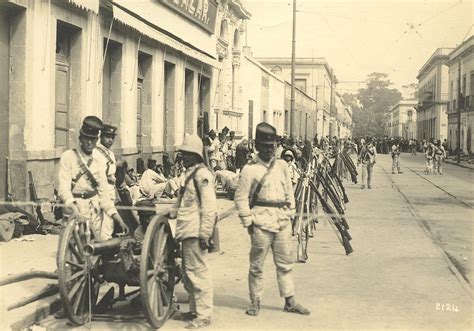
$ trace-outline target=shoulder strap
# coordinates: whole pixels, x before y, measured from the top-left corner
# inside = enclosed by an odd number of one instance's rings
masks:
[[[101,146],[97,146],[96,148],[97,148],[99,152],[101,152],[102,156],[103,154],[106,159],[107,159],[108,163],[113,163],[113,160],[112,159],[105,149]]]
[[[82,177],[83,175],[86,176],[86,180],[88,180],[94,189],[98,187],[98,184],[96,180],[90,171],[88,167],[83,161],[77,149],[73,149],[76,154],[78,161],[79,168],[81,169],[80,175],[78,175],[77,177],[76,184],[78,179]]]
[[[276,163],[276,159],[275,157],[272,161],[272,162],[266,172],[257,185],[253,193],[249,203],[250,209],[255,205],[258,199],[258,195],[262,188],[269,174],[273,168]]]
[[[196,194],[198,198],[199,204],[201,200],[200,197],[200,192],[199,192],[195,178],[197,171],[205,167],[205,165],[198,165],[185,180],[184,184],[181,189],[180,199],[181,200],[182,196],[183,196],[187,186],[190,181],[193,180],[195,186]],[[177,204],[180,205],[181,203],[181,201]]]

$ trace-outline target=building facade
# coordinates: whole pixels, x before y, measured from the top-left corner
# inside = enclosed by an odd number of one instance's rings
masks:
[[[223,40],[228,42],[232,56],[241,52],[240,38],[244,20],[250,16],[238,0],[192,2],[168,0],[157,1],[149,0],[138,1],[116,0],[112,1],[86,0],[52,1],[5,0],[0,3],[0,69],[3,79],[0,88],[1,107],[0,112],[1,137],[0,142],[0,198],[5,198],[7,189],[15,194],[14,199],[28,199],[27,172],[31,171],[35,180],[39,197],[49,198],[53,195],[59,158],[64,150],[76,147],[82,118],[88,115],[95,115],[120,129],[113,149],[118,158],[126,159],[131,167],[152,158],[160,160],[164,152],[173,154],[176,146],[181,144],[185,133],[203,134],[211,127],[217,127],[222,108],[215,111],[219,74],[228,77],[228,63],[239,63],[232,58],[221,58]],[[233,83],[239,74],[232,71]],[[227,26],[227,34],[222,26]]]
[[[407,140],[412,139],[417,139],[417,115],[415,107],[418,103],[418,100],[412,99],[403,99],[391,108],[389,112],[389,116],[386,117],[390,119],[388,126],[388,137],[398,137],[403,138]]]
[[[335,99],[337,80],[332,69],[324,58],[296,58],[295,63],[295,85],[298,89],[317,101],[317,132],[319,136],[336,135],[337,128],[336,117]],[[269,57],[260,57],[256,59],[277,76],[282,76],[284,80],[291,82],[291,58]]]
[[[418,98],[418,105],[416,106],[417,114],[417,138],[420,142],[424,139],[429,140],[432,138],[442,140],[447,138],[447,116],[448,94],[448,68],[446,64],[451,48],[438,48],[432,55],[419,71],[417,76],[418,82],[418,88],[417,92]]]
[[[464,154],[472,154],[474,142],[472,130],[474,129],[474,36],[472,35],[449,54],[449,59],[447,63],[449,67],[449,91],[448,124],[448,148],[452,151],[457,150],[458,132],[458,114],[461,113],[461,133],[460,148]]]

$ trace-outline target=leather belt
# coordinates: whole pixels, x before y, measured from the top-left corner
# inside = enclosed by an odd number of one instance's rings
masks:
[[[89,199],[93,197],[99,193],[96,191],[91,191],[93,192],[79,193],[73,193],[73,196],[74,198]]]
[[[255,204],[255,206],[267,207],[282,208],[286,207],[290,207],[290,203],[288,202],[280,202],[262,201],[257,201]]]

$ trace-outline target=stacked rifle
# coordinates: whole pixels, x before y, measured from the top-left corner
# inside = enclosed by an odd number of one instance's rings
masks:
[[[314,152],[304,171],[299,171],[300,176],[297,184],[295,188],[296,210],[296,215],[293,220],[293,234],[297,236],[298,241],[297,260],[304,263],[308,257],[307,251],[308,241],[313,235],[318,218],[318,206],[323,211],[334,230],[345,250],[346,256],[353,252],[352,247],[350,243],[351,237],[348,231],[349,227],[344,214],[345,206],[349,201],[341,179],[335,171],[329,160],[323,153],[316,154]]]
[[[336,153],[335,160],[332,167],[333,172],[337,174],[339,178],[348,178],[347,174],[350,173],[351,181],[355,184],[357,184],[357,176],[358,174],[354,163],[348,154],[346,149],[344,149]]]

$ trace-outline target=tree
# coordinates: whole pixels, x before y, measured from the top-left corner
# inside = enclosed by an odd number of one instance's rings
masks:
[[[386,114],[395,104],[401,100],[402,96],[400,92],[396,89],[391,87],[392,83],[388,78],[388,74],[374,72],[367,76],[366,87],[359,89],[358,94],[343,94],[343,100],[353,108],[353,123],[354,127],[353,132],[353,136],[383,136],[385,131],[386,123]]]

